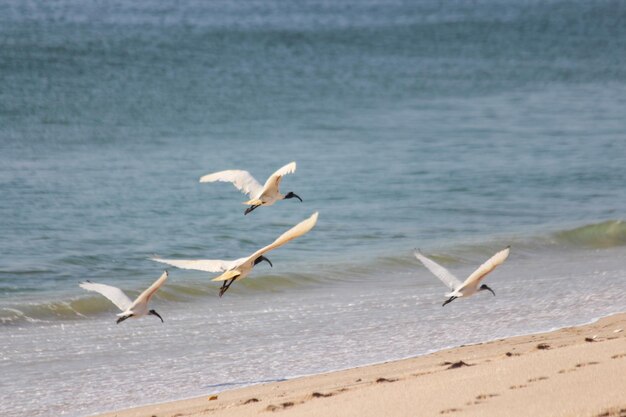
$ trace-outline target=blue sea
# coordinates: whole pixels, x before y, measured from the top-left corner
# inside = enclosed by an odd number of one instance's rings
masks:
[[[625,1],[401,0],[126,1],[0,0],[0,416],[83,416],[144,404],[201,395],[241,386],[418,355],[448,347],[579,324],[626,309],[626,7]],[[166,321],[151,317],[115,324],[116,308],[102,297],[77,287],[83,279],[119,286],[134,297],[164,271],[149,257],[234,259],[249,255],[317,210],[320,221],[311,232],[268,254],[274,268],[263,262],[219,299],[215,274],[169,268],[170,279],[150,304]],[[298,171],[283,178],[281,189],[301,196],[243,215],[245,197],[229,184],[199,184],[201,175],[227,169],[247,169],[262,183],[275,169],[296,160]],[[497,295],[485,293],[441,307],[447,289],[412,256],[417,247],[463,279],[492,254],[511,244],[511,257],[485,280]]]

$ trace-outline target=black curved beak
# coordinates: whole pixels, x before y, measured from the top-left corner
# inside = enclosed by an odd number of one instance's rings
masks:
[[[284,198],[286,199],[290,199],[295,197],[296,198],[300,200],[301,203],[303,201],[299,196],[292,192],[289,192]]]
[[[484,289],[485,289],[489,291],[494,295],[492,296],[495,296],[495,292],[489,287],[488,286],[484,285]]]
[[[256,265],[261,262],[264,261],[268,262],[272,268],[273,266],[273,265],[269,259],[264,256],[261,256],[255,259],[254,265]]]
[[[150,310],[149,314],[157,316],[162,322],[163,323],[164,321],[160,315],[154,310]]]

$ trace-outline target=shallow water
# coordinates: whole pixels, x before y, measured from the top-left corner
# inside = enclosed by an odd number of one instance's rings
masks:
[[[478,2],[301,2],[296,6],[282,1],[183,3],[171,6],[144,0],[134,3],[0,2],[0,261],[0,386],[0,415],[78,415],[210,392],[230,387],[414,355],[445,347],[581,323],[625,308],[626,193],[626,9],[623,2],[518,2],[489,0]],[[321,220],[311,233],[269,254],[275,268],[263,264],[220,299],[205,273],[170,269],[171,277],[153,303],[166,322],[150,317],[116,326],[113,306],[76,286],[84,279],[118,285],[135,295],[160,275],[163,268],[148,257],[234,259],[251,253],[318,209]],[[298,172],[285,178],[281,189],[298,193],[305,201],[288,200],[243,217],[244,197],[228,184],[198,184],[200,175],[223,169],[245,168],[261,180],[292,159],[298,162]],[[511,243],[512,257],[488,279],[497,297],[484,294],[440,308],[446,289],[412,257],[413,247],[435,256],[461,278],[497,250]]]

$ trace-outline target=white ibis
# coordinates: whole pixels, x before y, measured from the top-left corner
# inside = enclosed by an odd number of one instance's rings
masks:
[[[478,292],[486,290],[491,292],[495,297],[495,292],[485,284],[479,286],[480,282],[492,271],[506,260],[510,251],[510,245],[508,247],[498,252],[479,267],[463,282],[459,281],[455,276],[442,266],[425,256],[418,251],[415,252],[415,256],[437,277],[453,291],[446,294],[447,299],[442,306],[444,306],[457,298],[464,297],[468,297]]]
[[[153,315],[158,317],[163,322],[162,317],[154,310],[148,310],[148,304],[151,298],[164,283],[168,277],[168,273],[166,270],[149,288],[144,291],[132,302],[119,288],[103,284],[93,283],[89,281],[83,282],[79,284],[85,290],[97,292],[107,298],[123,312],[118,314],[117,323],[118,324],[129,318],[139,318],[148,315]]]
[[[282,195],[279,190],[279,187],[283,176],[295,172],[296,168],[296,163],[292,162],[275,171],[266,181],[262,186],[248,171],[240,170],[227,170],[205,175],[200,178],[200,183],[217,182],[215,181],[230,182],[238,189],[249,196],[250,200],[242,203],[249,206],[244,213],[246,215],[255,209],[260,206],[269,206],[280,200],[295,198],[302,200],[299,196],[292,192]]]
[[[263,255],[266,253],[281,246],[290,241],[309,232],[316,224],[318,217],[318,212],[315,212],[312,216],[293,227],[281,235],[272,243],[258,250],[251,255],[231,261],[219,260],[181,260],[154,258],[152,260],[174,266],[179,268],[211,272],[222,272],[224,273],[211,281],[222,281],[223,283],[219,293],[220,297],[224,294],[235,280],[240,280],[246,277],[252,270],[254,266],[263,261],[267,261],[272,267],[272,263]]]

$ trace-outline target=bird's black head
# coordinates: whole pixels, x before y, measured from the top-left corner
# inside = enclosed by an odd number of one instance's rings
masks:
[[[294,197],[298,199],[302,202],[303,201],[299,196],[294,193],[290,191],[285,195],[284,199],[289,199],[294,198]]]
[[[164,322],[161,316],[154,310],[150,310],[149,313],[149,315],[153,315],[158,317],[162,322]]]
[[[268,262],[272,268],[273,266],[273,265],[269,259],[264,256],[259,256],[261,257],[256,258],[254,262],[254,265],[256,265],[261,262],[264,261]]]
[[[480,286],[479,291],[483,291],[486,290],[490,291],[495,297],[495,292],[489,287],[485,284],[484,284]]]

